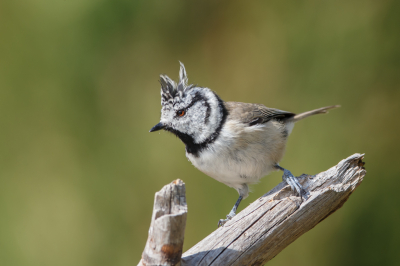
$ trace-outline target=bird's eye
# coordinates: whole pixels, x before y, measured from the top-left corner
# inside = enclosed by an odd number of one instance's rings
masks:
[[[181,117],[185,115],[185,110],[181,109],[183,110],[178,110],[177,113],[177,115]]]

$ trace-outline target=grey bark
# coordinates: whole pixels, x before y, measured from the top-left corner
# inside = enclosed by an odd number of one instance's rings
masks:
[[[163,187],[160,191],[155,194],[154,206],[148,238],[145,248],[142,254],[142,258],[138,265],[179,265],[180,263],[182,252],[187,213],[187,209],[185,191],[185,185],[179,178],[171,183]]]
[[[287,184],[283,182],[251,204],[223,226],[212,233],[182,255],[181,266],[202,265],[262,265],[270,260],[291,243],[341,207],[347,200],[352,193],[362,182],[366,172],[363,166],[363,154],[354,154],[340,162],[335,166],[326,171],[313,176],[303,175],[298,179],[308,193],[307,201],[294,195]],[[155,264],[146,265],[174,265],[172,264]]]

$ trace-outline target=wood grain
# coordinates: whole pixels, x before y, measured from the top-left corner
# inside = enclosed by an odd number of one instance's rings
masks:
[[[144,250],[142,254],[142,258],[138,265],[179,265],[182,253],[187,213],[187,208],[185,192],[185,184],[180,180],[178,179],[163,187],[160,191],[155,194],[154,206],[148,239]]]
[[[366,172],[363,166],[363,154],[354,154],[328,170],[313,176],[303,175],[299,178],[302,185],[309,193],[307,201],[294,196],[288,185],[283,182],[251,204],[223,226],[219,228],[182,255],[182,265],[263,265],[303,234],[315,226],[342,206],[347,200],[351,194],[361,183]]]
[[[335,166],[326,171],[313,176],[303,175],[298,179],[308,193],[306,200],[294,195],[289,186],[283,182],[251,204],[223,226],[212,233],[182,255],[182,250],[187,211],[184,183],[179,179],[166,186],[160,191],[156,193],[152,219],[150,227],[148,240],[139,265],[180,265],[184,266],[205,265],[263,265],[303,234],[315,226],[342,206],[353,192],[361,183],[366,173],[362,160],[365,154],[354,154],[340,162]]]

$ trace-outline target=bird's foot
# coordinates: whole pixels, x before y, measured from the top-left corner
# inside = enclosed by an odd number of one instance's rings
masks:
[[[285,181],[291,188],[291,189],[301,197],[305,199],[306,199],[308,193],[305,190],[299,182],[297,178],[288,170],[284,169],[284,173],[282,177],[283,181]]]
[[[220,227],[224,225],[224,224],[230,220],[236,215],[235,213],[231,211],[226,217],[228,218],[224,219],[220,219],[218,223],[218,227]]]

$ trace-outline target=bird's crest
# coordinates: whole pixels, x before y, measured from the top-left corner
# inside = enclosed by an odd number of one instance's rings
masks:
[[[160,75],[161,92],[162,100],[162,104],[164,101],[167,102],[170,100],[173,101],[173,99],[177,97],[182,98],[185,92],[189,90],[194,86],[192,85],[188,85],[188,80],[186,71],[183,63],[180,62],[179,80],[178,84],[167,76],[168,75]]]

